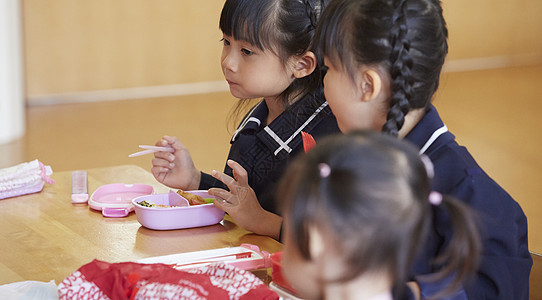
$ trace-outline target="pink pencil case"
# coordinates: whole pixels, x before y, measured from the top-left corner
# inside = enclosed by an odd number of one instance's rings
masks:
[[[47,166],[37,160],[37,159],[32,161],[19,164],[8,168],[0,169],[0,199],[14,197],[41,191],[45,183],[52,184],[56,182],[50,178],[53,172],[50,166]]]
[[[271,267],[270,252],[260,250],[258,246],[247,244],[243,244],[238,247],[231,247],[191,252],[154,257],[147,258],[136,261],[139,263],[151,264],[156,263],[160,263],[168,265],[179,270],[195,268],[215,263],[223,263],[231,265],[244,270],[252,270]]]

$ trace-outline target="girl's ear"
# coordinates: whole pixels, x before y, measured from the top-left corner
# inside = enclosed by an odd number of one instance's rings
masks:
[[[325,251],[325,245],[323,237],[321,232],[317,227],[313,225],[308,228],[309,238],[309,250],[311,258],[311,260],[315,261],[319,259],[323,254]]]
[[[337,251],[336,245],[334,243],[330,243],[330,239],[326,237],[326,230],[313,225],[308,228],[309,238],[309,245],[310,259],[315,268],[316,276],[325,280],[335,280],[341,277],[345,270],[344,261],[343,257]]]
[[[367,102],[377,99],[382,98],[383,88],[383,79],[381,75],[375,70],[370,68],[361,71],[361,77],[359,78],[358,85],[362,92],[362,101]]]
[[[311,74],[316,68],[317,62],[315,54],[311,51],[308,51],[303,54],[299,56],[295,56],[294,59],[295,60],[294,65],[293,74],[295,78],[302,78],[307,76]]]

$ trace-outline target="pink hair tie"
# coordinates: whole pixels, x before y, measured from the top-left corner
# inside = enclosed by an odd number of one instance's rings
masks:
[[[432,191],[429,195],[428,199],[431,204],[437,206],[441,204],[443,199],[443,195],[438,192],[434,191]]]
[[[320,174],[320,175],[322,178],[326,178],[330,175],[331,171],[331,169],[329,165],[325,163],[320,163],[318,166]]]

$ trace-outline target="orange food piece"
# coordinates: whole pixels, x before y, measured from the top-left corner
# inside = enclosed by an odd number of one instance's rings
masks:
[[[190,205],[198,205],[205,204],[207,203],[204,198],[198,195],[193,194],[180,189],[176,192],[180,195],[186,199],[187,199]]]

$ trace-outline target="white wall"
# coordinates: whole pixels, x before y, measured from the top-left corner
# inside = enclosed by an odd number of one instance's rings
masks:
[[[23,88],[21,33],[21,5],[20,0],[1,0],[0,3],[0,144],[7,143],[23,136],[25,131],[25,106]]]

